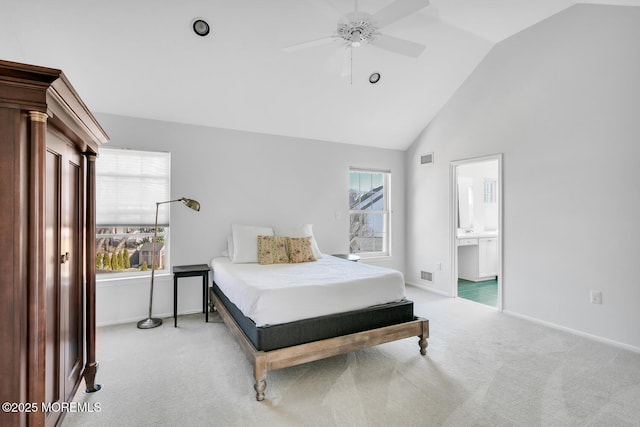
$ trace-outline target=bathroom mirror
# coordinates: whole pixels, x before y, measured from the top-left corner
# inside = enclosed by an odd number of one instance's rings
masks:
[[[473,181],[473,177],[466,177],[458,176],[458,228],[467,229],[472,228],[474,221],[474,202]]]

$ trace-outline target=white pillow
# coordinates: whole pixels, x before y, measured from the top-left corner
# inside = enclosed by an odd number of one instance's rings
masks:
[[[234,252],[233,237],[231,234],[227,236],[227,255],[229,258],[233,257]]]
[[[233,239],[231,234],[227,236],[227,247],[221,253],[221,255],[227,257],[231,258],[233,254]]]
[[[269,236],[273,236],[275,231],[270,227],[251,226],[234,224],[232,226],[232,246],[230,256],[233,263],[258,263],[258,252],[257,237],[260,235]]]
[[[278,226],[274,227],[275,234],[276,236],[293,237],[304,237],[311,236],[311,242],[312,250],[316,259],[322,258],[322,255],[314,236],[312,228],[312,224],[301,224],[303,225],[298,225]]]

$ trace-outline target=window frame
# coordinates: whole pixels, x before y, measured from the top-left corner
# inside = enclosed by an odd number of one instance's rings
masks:
[[[349,167],[349,184],[348,188],[349,206],[348,214],[349,218],[349,230],[348,239],[349,253],[360,256],[362,258],[379,258],[391,256],[391,244],[392,240],[391,225],[391,170],[387,170],[371,168],[353,167]],[[373,210],[351,209],[351,173],[361,173],[380,174],[383,176],[382,193],[383,205],[381,210]],[[352,226],[352,215],[359,215],[357,214],[372,215],[382,215],[383,220],[382,239],[382,250],[378,251],[353,251],[352,242],[353,237],[351,232]]]
[[[115,238],[119,241],[127,237],[148,239],[148,242],[153,242],[155,223],[155,216],[144,215],[149,217],[149,223],[139,224],[97,224],[94,232],[96,240],[96,259],[98,254],[98,249],[103,253],[102,246],[98,247],[102,238]],[[170,271],[170,206],[160,206],[159,209],[167,209],[163,214],[163,225],[159,221],[157,237],[160,241],[157,244],[164,243],[164,260],[163,267],[155,270],[155,275],[167,275]],[[106,271],[105,269],[97,270],[96,280],[103,282],[127,279],[147,278],[151,276],[153,266],[149,265],[147,270],[125,271]],[[118,148],[101,149],[101,155],[104,155],[104,150],[135,152],[143,154],[148,153],[153,157],[160,155],[166,155],[167,168],[165,172],[166,185],[163,189],[165,193],[161,198],[165,197],[170,198],[171,176],[171,154],[167,152],[146,150],[130,150]],[[155,211],[159,206],[151,206],[148,210]],[[132,176],[129,170],[124,176]],[[96,180],[100,179],[101,174],[97,173]],[[105,176],[117,176],[117,174],[105,174]],[[144,182],[144,174],[139,175]],[[94,260],[97,268],[98,259]]]

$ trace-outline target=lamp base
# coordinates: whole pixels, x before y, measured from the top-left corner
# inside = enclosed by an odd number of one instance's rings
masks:
[[[148,318],[143,320],[142,320],[137,323],[137,327],[140,329],[149,329],[157,327],[161,325],[162,323],[162,319],[156,318]]]

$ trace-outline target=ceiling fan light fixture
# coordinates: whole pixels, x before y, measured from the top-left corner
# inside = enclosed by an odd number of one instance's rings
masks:
[[[196,35],[203,37],[208,35],[210,32],[210,28],[209,24],[203,19],[201,18],[197,18],[193,20],[192,24],[192,28]]]
[[[370,21],[363,19],[360,20],[347,22],[340,22],[337,29],[338,36],[347,42],[352,47],[358,47],[365,43],[369,42],[375,36],[376,28]]]
[[[350,43],[352,47],[357,47],[361,46],[362,39],[361,36],[361,32],[358,30],[354,30],[351,35],[351,38]]]

